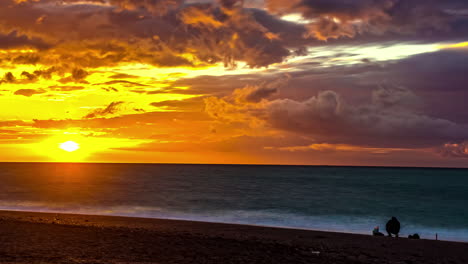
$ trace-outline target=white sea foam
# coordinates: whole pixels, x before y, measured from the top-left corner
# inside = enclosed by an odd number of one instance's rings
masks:
[[[329,215],[313,216],[287,213],[274,210],[262,210],[258,211],[250,210],[225,210],[207,211],[195,213],[191,213],[176,211],[167,211],[160,207],[144,206],[113,206],[105,207],[85,206],[42,203],[31,201],[28,202],[22,201],[16,202],[0,202],[0,210],[42,212],[118,216],[170,219],[177,220],[186,220],[207,222],[239,224],[300,229],[350,233],[361,234],[370,234],[374,226],[381,226],[381,231],[385,232],[385,219],[378,216],[360,217],[340,215]],[[418,233],[423,239],[434,239],[437,232],[439,240],[456,241],[468,242],[468,228],[464,229],[460,228],[438,228],[420,225],[413,223],[402,223],[402,227],[400,236],[405,237],[411,234]]]
[[[402,224],[401,236],[418,233],[424,238],[434,239],[436,233],[444,240],[468,241],[468,208],[465,203],[468,199],[468,170],[380,168],[314,167],[286,166],[182,165],[102,164],[78,164],[68,165],[51,163],[47,164],[26,163],[22,164],[0,164],[0,209],[12,210],[52,212],[177,219],[322,230],[369,234],[377,224],[383,233],[386,221],[392,216],[396,216]]]

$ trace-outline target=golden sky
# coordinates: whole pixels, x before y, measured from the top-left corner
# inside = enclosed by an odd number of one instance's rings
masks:
[[[378,1],[307,1],[259,0],[243,1],[103,0],[0,0],[0,161],[121,162],[283,164],[468,167],[468,114],[465,109],[468,94],[466,76],[468,18],[468,5],[462,1],[431,2],[402,0]],[[72,151],[60,147],[66,141],[77,145]]]

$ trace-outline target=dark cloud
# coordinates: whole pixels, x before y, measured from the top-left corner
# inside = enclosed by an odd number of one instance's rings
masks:
[[[36,70],[31,74],[33,74],[37,77],[41,77],[45,79],[51,79],[53,73],[56,72],[57,72],[57,68],[53,67],[51,67],[45,70]]]
[[[169,11],[177,8],[182,5],[183,1],[179,0],[110,0],[109,2],[114,5],[118,6],[123,9],[134,10],[139,10],[144,9],[150,12],[155,15],[163,15]]]
[[[232,1],[220,5],[214,2],[185,4],[172,0],[112,0],[109,5],[97,5],[90,1],[64,1],[72,4],[61,4],[54,1],[28,1],[14,6],[11,0],[0,0],[0,4],[7,7],[0,11],[0,32],[14,29],[31,39],[38,38],[46,40],[52,47],[46,52],[58,55],[60,60],[41,52],[26,58],[17,58],[25,63],[58,64],[69,69],[117,65],[121,62],[135,62],[151,64],[160,67],[186,66],[190,67],[218,63],[231,67],[242,61],[251,67],[263,67],[285,61],[288,57],[303,54],[307,45],[323,45],[324,42],[303,38],[307,31],[318,39],[346,37],[329,43],[344,43],[348,40],[355,39],[362,42],[403,39],[409,36],[408,40],[434,39],[441,35],[448,34],[445,39],[460,39],[468,33],[468,19],[449,10],[468,9],[467,4],[451,0],[441,5],[441,1],[401,0],[361,0],[351,1],[341,0],[295,1],[271,0],[266,3],[272,13],[256,8],[242,8]],[[299,12],[314,21],[307,26],[286,21],[275,15]]]
[[[72,82],[79,83],[89,83],[84,79],[90,74],[85,70],[80,68],[76,68],[71,71],[71,75],[67,77],[60,79],[59,82],[64,83],[68,83]]]
[[[410,84],[418,89],[422,89],[436,91],[461,91],[466,89],[466,62],[468,59],[468,49],[447,49],[441,51],[417,55],[386,65],[385,69],[382,73],[386,74],[399,81]]]
[[[30,97],[36,94],[42,94],[46,92],[45,90],[41,89],[20,89],[14,92],[15,95],[20,95],[28,97]]]
[[[468,91],[466,88],[466,62],[468,59],[468,51],[461,49],[454,49],[450,50],[444,50],[439,52],[423,54],[415,56],[386,65],[382,71],[378,71],[371,73],[366,76],[368,82],[375,82],[381,80],[389,80],[412,88],[423,99],[425,111],[432,116],[460,123],[468,123],[468,113],[466,110],[466,99],[468,96]]]
[[[402,91],[401,87],[395,92],[379,88],[373,95],[371,104],[349,105],[337,94],[331,91],[325,91],[305,101],[299,102],[286,99],[274,101],[268,106],[267,119],[272,126],[286,130],[309,134],[324,142],[342,143],[365,146],[388,147],[424,147],[433,146],[451,140],[460,140],[468,136],[466,132],[467,125],[454,123],[447,120],[432,117],[414,110],[410,102],[414,99],[414,95],[408,91]]]
[[[37,76],[34,74],[32,74],[26,71],[23,71],[21,74],[22,77],[24,77],[30,81],[33,81],[37,79]]]
[[[281,40],[285,46],[299,50],[303,49],[303,45],[309,44],[311,40],[306,40],[303,36],[307,33],[307,29],[303,25],[283,20],[263,10],[257,9],[249,9],[249,11],[256,21],[270,32],[277,35],[280,40]]]
[[[114,102],[111,102],[107,107],[102,109],[98,109],[94,110],[82,118],[89,119],[99,117],[103,117],[105,116],[114,114],[118,112],[121,105],[125,103],[122,101],[118,101]]]
[[[238,8],[221,8],[216,4],[187,4],[179,6],[175,1],[110,1],[116,6],[107,6],[88,4],[64,5],[50,1],[26,2],[19,5],[12,5],[10,0],[1,0],[0,3],[7,8],[0,10],[0,23],[5,28],[14,28],[31,36],[43,38],[54,45],[50,52],[61,54],[62,63],[66,66],[79,66],[85,68],[116,64],[122,61],[135,61],[162,67],[205,65],[220,62],[230,67],[236,65],[236,61],[244,61],[251,67],[261,67],[282,61],[290,55],[289,47],[294,48],[302,38],[304,27],[280,20],[260,10],[253,10]],[[177,9],[170,8],[163,14],[155,14],[149,9],[163,10],[155,7],[161,4],[166,5],[174,2]],[[57,63],[47,56],[39,56],[42,64]],[[12,16],[13,12],[22,16]]]
[[[74,69],[72,72],[72,78],[75,80],[82,80],[86,78],[89,74],[88,72],[82,69]]]
[[[109,76],[109,78],[114,79],[121,79],[134,78],[138,78],[138,76],[128,74],[120,73],[119,74],[115,74],[111,76]]]
[[[49,45],[48,45],[41,40],[37,38],[29,38],[28,36],[24,35],[18,35],[17,31],[13,31],[8,34],[0,34],[0,49],[23,48],[27,48],[27,47],[31,48],[44,49],[49,47]]]
[[[216,119],[232,122],[251,122],[256,123],[264,121],[266,125],[279,129],[309,136],[318,142],[377,147],[411,147],[415,148],[430,147],[446,142],[463,140],[468,137],[468,125],[455,123],[448,120],[432,117],[419,111],[417,107],[418,98],[410,91],[402,87],[381,87],[373,92],[371,103],[349,104],[340,95],[333,91],[322,91],[317,95],[306,100],[298,101],[290,99],[278,99],[253,105],[229,101],[229,99],[208,98],[205,102],[207,112]]]
[[[415,0],[355,0],[351,1],[345,0],[297,0],[293,1],[277,0],[267,0],[267,7],[273,12],[282,14],[289,13],[301,13],[304,17],[314,19],[309,25],[309,35],[318,39],[323,40],[344,37],[352,38],[359,34],[369,33],[375,35],[382,35],[388,33],[393,33],[405,35],[418,34],[422,33],[427,35],[451,30],[451,24],[459,17],[449,10],[455,8],[468,10],[468,3],[459,1]]]
[[[195,5],[190,6],[183,10],[181,17],[186,31],[191,32],[183,41],[187,48],[191,48],[195,50],[195,55],[204,62],[212,63],[217,62],[223,62],[227,67],[235,66],[237,61],[245,61],[249,67],[260,67],[283,61],[290,53],[286,46],[279,36],[266,27],[259,23],[251,13],[242,9],[234,9],[226,13],[221,10],[215,8],[211,9],[206,9],[206,5]]]
[[[253,102],[257,103],[261,101],[263,99],[270,97],[270,96],[275,94],[278,93],[278,88],[274,87],[259,87],[251,91],[246,95],[245,100],[249,102]]]
[[[265,99],[266,99],[278,93],[280,88],[285,86],[289,80],[289,75],[285,76],[272,81],[267,82],[265,81],[258,85],[254,86],[247,86],[241,89],[236,89],[233,93],[233,99],[237,102],[258,103]]]
[[[35,65],[40,61],[40,57],[38,55],[34,54],[27,54],[25,55],[20,55],[13,58],[12,61],[15,64],[28,64]]]
[[[29,35],[43,38],[54,44],[53,52],[66,53],[61,58],[75,66],[86,67],[96,67],[104,65],[114,65],[122,61],[134,61],[152,64],[160,67],[173,66],[195,66],[223,62],[227,66],[235,66],[237,61],[243,61],[252,67],[261,67],[284,61],[287,57],[302,53],[306,45],[323,45],[323,43],[302,38],[306,32],[306,26],[285,21],[263,10],[254,8],[248,9],[239,7],[234,0],[222,3],[223,9],[218,4],[204,3],[183,4],[179,1],[167,0],[144,1],[140,0],[113,0],[109,6],[95,5],[90,0],[88,6],[82,1],[73,5],[58,4],[54,1],[32,1],[18,5],[12,5],[10,0],[0,0],[7,8],[0,10],[0,22],[8,29],[14,28]],[[409,36],[407,40],[436,39],[441,35],[448,34],[445,39],[460,39],[468,33],[468,21],[453,11],[468,10],[468,4],[459,1],[385,0],[358,0],[354,1],[340,0],[306,0],[300,1],[268,0],[267,5],[272,14],[300,13],[315,21],[308,25],[310,34],[320,39],[325,39],[343,36],[349,37],[332,43],[345,43],[356,38],[359,42],[404,39]],[[41,63],[55,63],[46,56],[34,57]],[[23,14],[18,18],[11,14]]]
[[[0,79],[0,84],[3,83],[14,83],[16,81],[16,77],[14,76],[12,72],[9,72],[5,73],[4,77],[1,81]]]
[[[104,87],[102,88],[104,91],[111,92],[118,92],[118,89],[117,89],[113,87]]]
[[[19,78],[18,78],[11,72],[6,72],[3,78],[1,79],[0,80],[0,84],[5,83],[21,83],[21,84],[34,82],[41,77],[45,79],[50,79],[52,75],[52,73],[56,72],[56,71],[55,67],[52,67],[46,70],[37,70],[33,72],[30,72],[24,71],[21,73]]]
[[[392,61],[371,63],[362,63],[345,66],[333,66],[325,69],[305,66],[301,72],[292,73],[290,89],[281,91],[285,96],[294,97],[298,100],[320,90],[325,90],[329,89],[337,91],[348,99],[353,98],[353,100],[357,98],[365,99],[370,90],[379,84],[384,83],[396,84],[400,86],[410,87],[413,92],[420,98],[419,103],[415,103],[429,115],[438,118],[450,120],[457,123],[468,123],[468,114],[465,110],[466,106],[465,99],[468,95],[466,87],[466,62],[468,58],[468,50],[460,48],[461,49],[446,49],[436,52],[432,52],[411,56],[407,58]],[[313,87],[309,83],[314,83]]]

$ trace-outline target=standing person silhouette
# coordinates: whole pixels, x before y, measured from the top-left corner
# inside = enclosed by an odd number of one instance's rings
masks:
[[[386,229],[388,236],[392,237],[392,234],[394,234],[396,238],[397,237],[399,236],[400,227],[400,223],[397,219],[396,217],[392,217],[386,224]]]

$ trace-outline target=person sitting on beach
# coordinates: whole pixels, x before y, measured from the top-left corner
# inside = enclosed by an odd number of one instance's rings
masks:
[[[386,230],[388,234],[391,238],[393,233],[396,236],[394,237],[398,237],[398,236],[400,229],[400,223],[397,219],[396,217],[392,217],[386,224]]]
[[[379,226],[376,226],[373,230],[372,234],[374,235],[372,236],[384,236],[384,234],[379,231]]]

